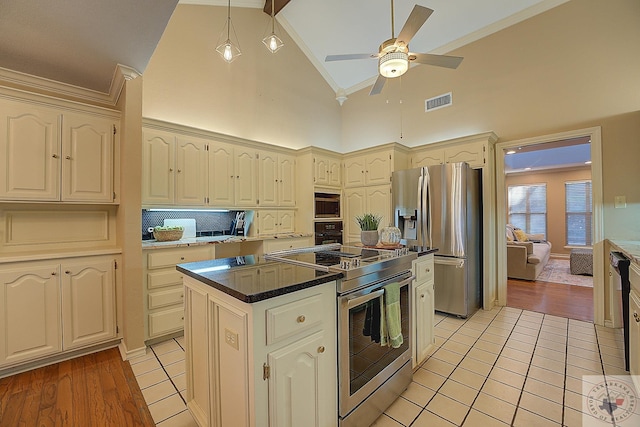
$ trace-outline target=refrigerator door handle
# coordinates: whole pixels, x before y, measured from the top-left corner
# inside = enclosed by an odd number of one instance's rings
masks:
[[[425,206],[423,202],[424,180],[424,168],[421,172],[418,181],[418,191],[417,196],[418,198],[417,203],[419,215],[419,218],[417,218],[419,230],[418,231],[419,235],[418,238],[421,246],[427,245],[426,237],[425,232],[426,225],[425,210]]]
[[[463,268],[465,263],[465,259],[455,258],[447,258],[435,257],[434,260],[434,264],[436,264],[454,266],[457,268]]]
[[[430,178],[429,171],[427,167],[423,168],[425,178],[423,188],[424,190],[422,198],[423,198],[421,206],[425,216],[426,232],[425,234],[428,234],[428,242],[425,235],[423,242],[427,243],[428,247],[431,248],[433,247],[432,233],[432,218],[430,194]]]

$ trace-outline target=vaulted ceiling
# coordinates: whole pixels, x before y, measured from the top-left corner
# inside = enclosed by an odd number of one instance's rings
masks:
[[[0,4],[0,68],[35,76],[103,93],[113,90],[113,79],[120,64],[140,73],[144,71],[179,0],[76,0],[54,1],[28,0],[3,0]],[[377,61],[372,59],[341,61],[327,63],[323,60],[328,54],[377,53],[379,44],[391,37],[391,0],[275,0],[277,19],[335,91],[343,89],[350,93],[372,84],[377,75]],[[568,0],[395,0],[395,29],[399,31],[416,3],[435,11],[411,41],[411,52],[442,54],[563,3]],[[230,7],[252,7],[271,12],[271,0],[233,0]],[[227,7],[228,0],[181,0],[181,3]]]

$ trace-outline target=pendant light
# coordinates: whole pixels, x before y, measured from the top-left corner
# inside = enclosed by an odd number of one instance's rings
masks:
[[[230,0],[228,2],[228,13],[227,20],[219,38],[216,50],[226,62],[230,63],[239,56],[241,55],[239,44],[237,40],[237,36],[230,17]]]
[[[275,28],[276,24],[275,19],[275,15],[274,11],[275,7],[275,0],[271,0],[271,33],[264,37],[262,41],[263,43],[271,53],[277,52],[284,44],[280,38],[276,35]]]

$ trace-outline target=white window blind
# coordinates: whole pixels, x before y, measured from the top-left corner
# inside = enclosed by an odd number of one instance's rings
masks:
[[[546,184],[534,184],[530,185],[512,185],[508,186],[508,221],[515,226],[522,229],[527,233],[534,234],[542,234],[546,237],[546,216],[547,212],[546,195]]]
[[[592,188],[591,181],[580,181],[578,182],[565,182],[566,214],[566,244],[570,246],[592,246]]]

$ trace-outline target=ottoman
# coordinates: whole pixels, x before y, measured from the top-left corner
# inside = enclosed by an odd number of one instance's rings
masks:
[[[592,249],[580,248],[573,248],[570,253],[570,270],[571,274],[578,275],[593,275],[593,260]]]

